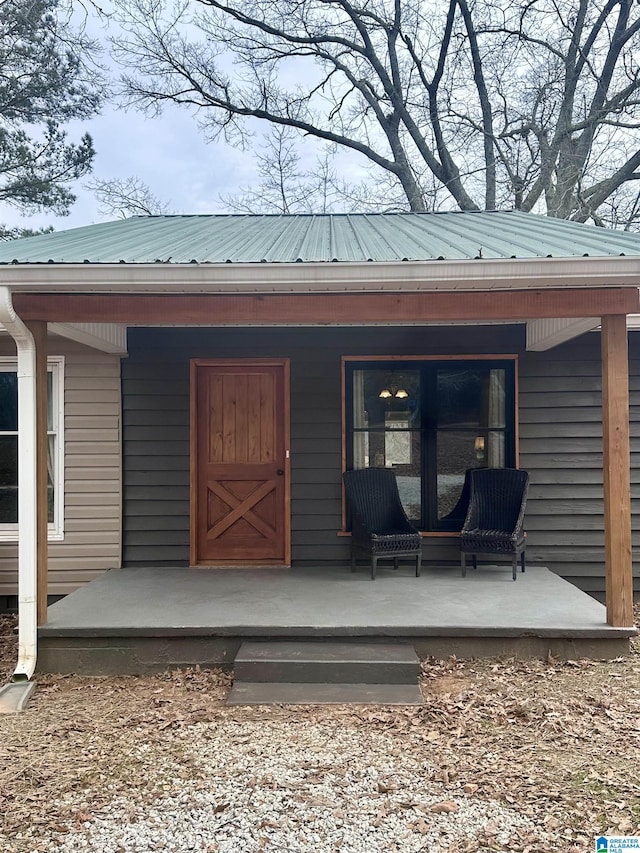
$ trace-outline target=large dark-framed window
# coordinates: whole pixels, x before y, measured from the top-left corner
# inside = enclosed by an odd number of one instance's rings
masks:
[[[345,459],[347,468],[390,467],[395,471],[403,504],[410,519],[423,531],[459,531],[464,519],[464,508],[461,499],[465,473],[470,468],[495,467],[516,467],[516,357],[478,357],[343,358],[345,389]]]

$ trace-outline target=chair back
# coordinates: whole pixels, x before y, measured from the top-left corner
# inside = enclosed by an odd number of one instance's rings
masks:
[[[470,487],[469,507],[463,530],[474,529],[513,532],[522,527],[527,497],[529,481],[528,472],[518,469],[496,468],[494,469],[474,469],[469,472]]]
[[[367,468],[343,472],[343,476],[347,500],[351,511],[359,515],[370,530],[390,530],[406,518],[400,498],[395,473],[391,468]]]
[[[460,495],[454,507],[449,513],[442,517],[441,521],[459,521],[464,522],[466,517],[469,505],[470,487],[470,479],[471,469],[467,469],[465,472],[463,487]]]

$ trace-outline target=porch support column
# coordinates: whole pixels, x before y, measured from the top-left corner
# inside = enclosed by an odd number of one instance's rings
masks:
[[[633,627],[633,595],[631,533],[628,350],[626,314],[604,316],[601,320],[603,447],[606,607],[608,624],[617,627]]]
[[[35,375],[36,385],[36,492],[37,496],[35,509],[37,538],[37,625],[45,625],[47,620],[48,574],[48,439],[47,356],[47,323],[43,321],[30,321],[26,324],[32,335],[35,343],[36,359]]]

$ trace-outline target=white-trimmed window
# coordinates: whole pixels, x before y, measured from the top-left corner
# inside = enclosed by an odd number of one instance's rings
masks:
[[[0,542],[16,542],[18,531],[18,400],[17,361],[13,358],[0,358]],[[47,407],[47,422],[48,520],[49,541],[61,541],[64,537],[64,356],[53,356],[48,358]]]

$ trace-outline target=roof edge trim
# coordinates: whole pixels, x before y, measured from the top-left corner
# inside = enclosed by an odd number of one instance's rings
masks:
[[[114,264],[32,264],[0,266],[0,284],[10,286],[15,292],[196,293],[294,293],[404,291],[509,290],[535,288],[574,288],[640,285],[640,258],[621,256],[601,258],[554,258],[401,262],[357,262],[343,263],[198,265]]]

